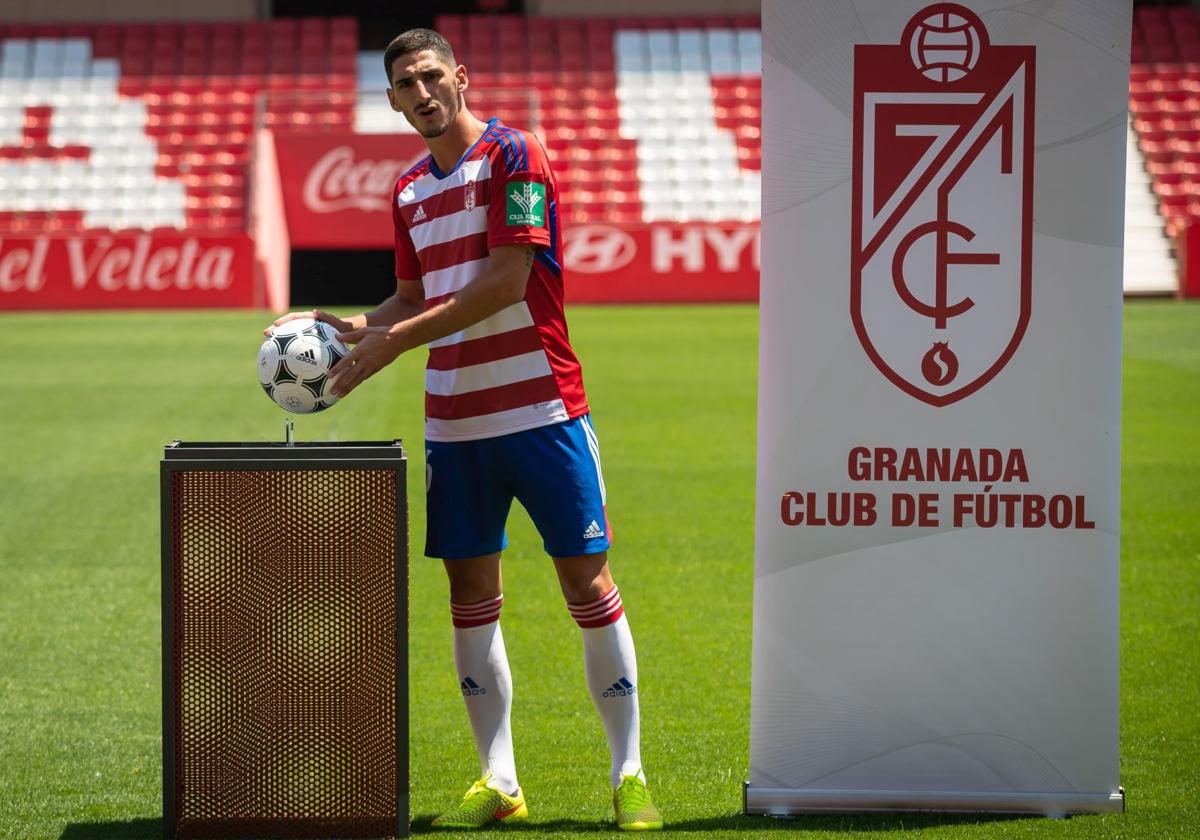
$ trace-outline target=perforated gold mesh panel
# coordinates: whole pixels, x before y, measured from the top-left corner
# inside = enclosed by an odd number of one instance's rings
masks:
[[[397,545],[395,475],[390,470],[211,471],[171,473],[171,534],[173,565],[174,834],[179,837],[378,837],[395,835],[398,823],[398,747],[397,708]]]

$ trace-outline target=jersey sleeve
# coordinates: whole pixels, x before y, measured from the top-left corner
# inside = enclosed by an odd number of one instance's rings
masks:
[[[399,210],[398,189],[394,193],[392,204],[392,210],[394,229],[395,253],[395,277],[400,280],[420,281],[422,276],[421,268],[413,242]]]
[[[555,199],[554,179],[544,150],[536,138],[523,132],[513,131],[501,135],[490,156],[488,220],[488,247],[531,244],[540,250],[551,247],[550,205]]]

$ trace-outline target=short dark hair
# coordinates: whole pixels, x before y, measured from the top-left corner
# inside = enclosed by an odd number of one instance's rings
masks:
[[[432,29],[416,28],[402,33],[390,42],[384,53],[385,70],[390,86],[392,82],[392,65],[396,58],[404,54],[426,50],[431,50],[453,67],[457,66],[451,46],[444,36]]]

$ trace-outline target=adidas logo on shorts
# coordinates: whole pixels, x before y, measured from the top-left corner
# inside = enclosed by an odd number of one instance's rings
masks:
[[[605,534],[596,521],[592,520],[588,527],[583,534],[583,538],[588,540],[592,539],[603,538]]]

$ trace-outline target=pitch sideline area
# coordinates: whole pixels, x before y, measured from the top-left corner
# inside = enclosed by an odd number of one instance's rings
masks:
[[[839,837],[856,830],[889,837],[1183,838],[1199,823],[1200,717],[1196,715],[1200,590],[1200,305],[1141,301],[1125,305],[1122,558],[1122,780],[1128,792],[1128,814],[1057,821],[938,816],[833,817],[780,822],[740,816],[741,781],[747,776],[754,491],[757,308],[750,306],[572,308],[570,316],[601,443],[614,533],[613,566],[638,643],[643,699],[643,753],[654,794],[671,826],[704,838],[799,830],[807,838]],[[281,440],[284,414],[261,393],[253,365],[266,313],[94,313],[5,315],[0,349],[11,364],[0,422],[0,792],[0,838],[160,838],[158,459],[169,440]],[[517,510],[510,529],[504,624],[515,684],[514,726],[518,761],[535,831],[569,837],[607,829],[610,807],[603,735],[584,686],[580,642],[529,520]],[[414,831],[420,831],[473,780],[477,766],[453,671],[446,589],[440,563],[423,559],[422,352],[403,359],[327,413],[297,419],[298,439],[406,439],[411,459],[412,605],[410,660]]]

